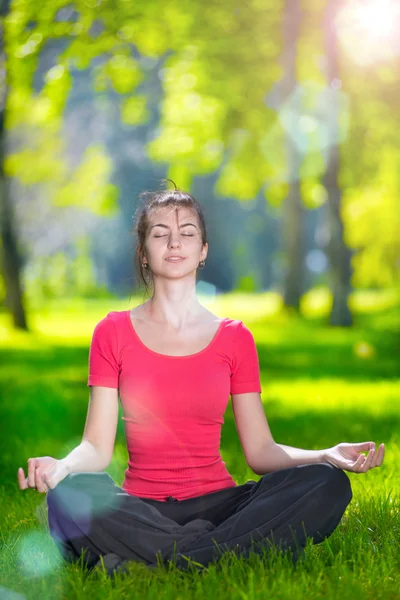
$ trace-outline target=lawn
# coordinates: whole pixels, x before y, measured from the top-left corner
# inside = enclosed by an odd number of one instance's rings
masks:
[[[280,443],[310,449],[328,447],[342,441],[366,441],[385,442],[386,454],[383,466],[364,474],[349,474],[353,490],[353,499],[335,533],[321,544],[307,546],[304,560],[294,565],[285,556],[277,554],[255,555],[244,561],[228,554],[202,572],[162,568],[149,570],[142,564],[132,564],[129,574],[119,574],[114,581],[99,571],[88,575],[81,566],[64,564],[47,529],[45,495],[32,490],[19,491],[16,474],[19,466],[26,468],[29,457],[50,455],[60,459],[80,443],[86,415],[89,391],[86,385],[88,353],[91,334],[96,323],[111,310],[124,310],[143,301],[141,297],[122,300],[103,299],[96,301],[58,300],[28,315],[33,334],[11,332],[8,314],[0,312],[1,450],[0,598],[81,599],[85,598],[196,599],[218,598],[257,599],[396,599],[400,598],[400,519],[399,515],[400,411],[400,297],[398,292],[359,292],[352,295],[353,329],[331,328],[325,324],[329,299],[324,290],[317,290],[303,299],[301,318],[282,310],[277,294],[231,295],[199,298],[216,315],[242,319],[254,334],[259,354],[264,408],[275,440]],[[260,479],[246,465],[229,403],[222,432],[221,455],[237,484]],[[119,486],[122,482],[127,456],[122,420],[120,418],[113,461],[107,470]]]

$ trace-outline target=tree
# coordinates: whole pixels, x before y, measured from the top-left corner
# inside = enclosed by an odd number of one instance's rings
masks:
[[[238,198],[251,199],[266,179],[265,165],[271,171],[271,164],[263,157],[264,168],[253,161],[253,154],[258,154],[259,134],[274,117],[272,110],[260,115],[259,106],[263,104],[263,96],[276,76],[273,60],[280,48],[270,41],[278,18],[275,1],[262,7],[254,0],[249,7],[236,7],[233,11],[230,2],[222,3],[212,11],[205,11],[201,2],[175,4],[173,0],[164,3],[162,14],[154,4],[139,5],[105,0],[100,4],[76,1],[73,5],[64,0],[42,2],[38,19],[37,5],[32,1],[14,0],[10,17],[7,21],[7,37],[9,49],[9,71],[12,75],[7,106],[9,131],[30,130],[30,147],[19,150],[18,145],[5,161],[6,173],[28,185],[44,184],[57,203],[62,205],[75,201],[70,182],[74,177],[65,167],[57,138],[62,122],[62,114],[71,84],[71,68],[86,69],[95,60],[93,87],[97,93],[105,93],[110,86],[121,95],[121,116],[131,123],[145,115],[145,99],[134,92],[143,77],[141,57],[165,57],[166,70],[177,73],[173,91],[180,93],[180,98],[166,97],[164,105],[175,104],[176,127],[166,128],[167,160],[173,163],[171,168],[179,172],[179,181],[182,186],[188,175],[207,173],[216,168],[228,157],[220,179],[221,192],[233,186]],[[57,63],[48,72],[40,90],[34,89],[33,80],[40,52],[50,40],[59,44]],[[243,80],[243,73],[257,66],[257,77]],[[198,145],[197,151],[189,157],[190,139]],[[76,178],[87,170],[82,164]],[[151,149],[154,159],[158,155],[154,144]],[[231,102],[227,106],[226,99],[231,90]],[[258,54],[253,48],[257,39]],[[32,169],[33,160],[39,168]],[[176,110],[183,101],[182,111]]]
[[[281,91],[284,100],[291,96],[290,121],[287,125],[286,136],[287,158],[288,194],[283,203],[283,238],[287,268],[285,273],[283,297],[284,305],[299,310],[301,296],[304,292],[304,275],[305,263],[304,240],[304,206],[301,199],[300,182],[300,174],[301,154],[293,137],[298,128],[299,115],[298,104],[298,96],[294,94],[297,83],[296,69],[297,45],[301,24],[301,15],[300,0],[287,0],[283,11],[283,34],[284,44],[282,60],[284,77],[281,83]]]
[[[356,13],[352,4],[344,4],[338,22],[337,32],[343,59],[340,64],[341,80],[351,100],[351,117],[348,140],[341,146],[341,167],[340,180],[342,191],[342,217],[344,221],[346,243],[352,250],[353,285],[362,288],[391,288],[400,284],[400,179],[399,174],[400,154],[398,141],[400,132],[399,107],[400,100],[398,28],[400,16],[398,4],[392,2],[376,17],[380,6],[370,3],[368,7],[358,6]],[[369,13],[364,12],[369,7]]]
[[[4,42],[4,20],[10,10],[10,0],[0,0],[0,69],[4,79],[0,84],[0,201],[1,255],[1,264],[6,292],[6,302],[12,315],[14,326],[26,330],[27,323],[23,300],[21,281],[21,259],[18,247],[15,219],[10,194],[9,182],[4,172],[4,164],[6,140],[5,127],[5,110],[7,98],[7,63]]]
[[[13,0],[11,18],[7,19],[9,72],[12,76],[7,103],[9,131],[29,130],[32,142],[29,149],[15,150],[5,161],[6,173],[30,185],[46,184],[50,195],[63,204],[75,201],[71,179],[78,185],[86,171],[85,160],[72,175],[60,159],[57,137],[74,69],[92,69],[94,94],[106,94],[110,88],[119,94],[121,118],[127,123],[137,123],[146,118],[146,98],[136,91],[144,75],[145,59],[160,60],[163,64],[159,72],[162,79],[164,95],[161,107],[160,135],[147,146],[151,158],[169,165],[169,175],[183,187],[189,187],[193,176],[217,172],[216,192],[224,196],[233,196],[244,202],[253,199],[261,189],[269,202],[278,205],[286,198],[285,208],[291,206],[293,219],[290,263],[296,264],[288,278],[286,301],[295,304],[300,293],[301,243],[300,190],[305,201],[305,188],[311,189],[320,173],[314,170],[309,182],[304,182],[304,164],[317,159],[317,153],[304,155],[301,166],[298,148],[289,141],[278,111],[265,100],[273,86],[282,76],[282,66],[279,62],[283,47],[279,26],[282,21],[283,0],[253,0],[237,6],[222,0],[208,11],[200,1],[165,0],[161,12],[158,3],[128,3],[123,0],[76,0],[73,5],[66,0],[44,1],[39,10],[33,1]],[[333,294],[339,296],[333,310],[343,305],[343,297],[346,293],[346,260],[340,209],[339,155],[338,148],[329,151],[327,173],[324,180],[330,192],[331,222],[335,230],[330,249],[332,269],[334,273]],[[40,52],[50,42],[59,49],[56,64],[48,71],[41,89],[34,89],[33,77]],[[344,147],[347,173],[361,168]],[[311,63],[307,56],[297,61],[299,83],[304,82],[304,64]],[[292,188],[288,195],[288,176],[285,157],[285,138],[291,166],[290,184]],[[42,169],[27,173],[27,166],[39,156]],[[297,1],[286,4],[286,17],[298,7]],[[291,32],[302,42],[305,34],[298,35],[298,24],[294,21]],[[320,5],[314,0],[309,11],[320,15]],[[97,192],[93,196],[93,209],[102,201]],[[332,129],[337,129],[337,117],[332,116]],[[109,204],[115,204],[115,196],[110,195]],[[300,168],[300,175],[296,180],[292,177]],[[89,166],[96,162],[88,155]],[[288,53],[284,59],[294,61]],[[370,152],[365,161],[372,161]]]
[[[330,236],[328,248],[330,263],[329,275],[331,280],[331,289],[333,297],[333,304],[330,316],[330,324],[335,325],[348,326],[352,325],[352,316],[348,304],[348,300],[351,289],[351,252],[344,241],[344,231],[341,213],[341,190],[339,184],[340,154],[337,131],[339,125],[338,104],[334,92],[331,86],[330,123],[330,129],[332,136],[332,144],[327,148],[326,165],[326,170],[323,180],[324,186],[327,191],[328,219]],[[339,80],[338,53],[337,35],[335,26],[337,11],[340,5],[339,0],[328,0],[326,7],[324,23],[325,39],[325,49],[327,60],[327,75],[328,85]]]

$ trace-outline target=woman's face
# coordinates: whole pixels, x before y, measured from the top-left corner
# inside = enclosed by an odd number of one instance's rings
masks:
[[[196,212],[190,209],[182,208],[165,207],[157,210],[151,216],[145,244],[145,254],[151,270],[154,276],[162,276],[176,279],[196,271],[201,260],[206,260],[208,244],[203,247],[200,227]],[[184,258],[174,262],[166,259],[172,255],[178,255]]]

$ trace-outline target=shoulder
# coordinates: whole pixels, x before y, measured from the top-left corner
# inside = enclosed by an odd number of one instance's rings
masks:
[[[115,335],[121,326],[126,320],[128,313],[127,311],[111,311],[105,315],[102,319],[95,324],[94,330],[94,334]]]
[[[242,320],[226,318],[224,319],[225,323],[225,327],[229,329],[233,334],[238,335],[248,335],[248,334],[252,335],[250,329],[246,326]]]
[[[111,311],[96,323],[92,336],[91,346],[98,349],[102,352],[111,352],[115,356],[120,356],[121,350],[124,346],[126,338],[126,331],[125,327],[129,316],[129,311]]]
[[[232,348],[240,348],[244,349],[255,344],[254,336],[249,328],[242,320],[238,319],[225,318],[223,319],[224,323],[225,337],[226,343],[232,344]]]
[[[105,326],[109,326],[117,324],[126,320],[129,311],[125,310],[123,311],[112,311],[108,312],[100,321],[99,320],[96,326],[102,324]]]

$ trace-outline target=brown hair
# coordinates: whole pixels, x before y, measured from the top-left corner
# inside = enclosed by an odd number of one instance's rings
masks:
[[[171,179],[167,179],[163,182],[171,181],[176,186],[174,190],[143,191],[139,196],[141,203],[136,210],[132,234],[137,237],[134,260],[137,278],[137,281],[144,284],[145,291],[149,294],[149,282],[153,282],[149,268],[144,269],[142,265],[146,238],[149,228],[150,223],[149,216],[158,209],[166,207],[181,208],[188,208],[194,210],[197,214],[200,226],[203,247],[207,242],[207,236],[205,220],[203,209],[199,203],[193,196],[186,192],[177,188],[176,184]]]

